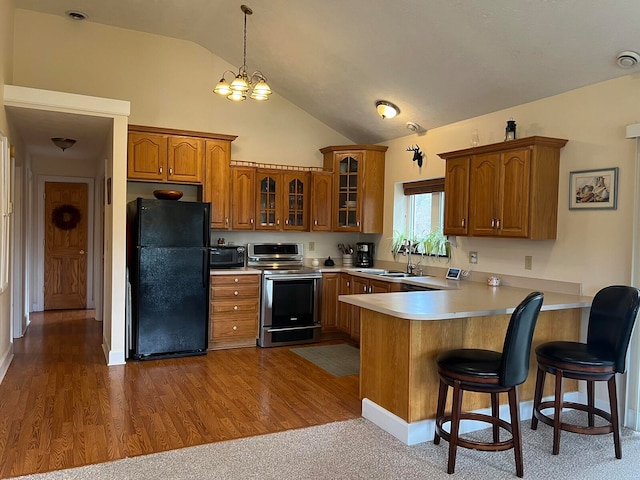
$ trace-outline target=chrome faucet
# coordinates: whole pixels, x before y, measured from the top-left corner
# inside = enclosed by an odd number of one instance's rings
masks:
[[[414,271],[416,267],[416,265],[412,263],[412,250],[411,240],[406,241],[408,261],[407,264],[407,271],[406,273],[410,275],[414,275]]]

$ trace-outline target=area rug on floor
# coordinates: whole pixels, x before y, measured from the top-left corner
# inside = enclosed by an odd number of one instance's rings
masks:
[[[345,344],[336,344],[322,346],[297,348],[291,349],[291,351],[311,362],[335,376],[340,377],[359,374],[359,350],[352,346]]]
[[[431,441],[412,446],[406,445],[368,421],[362,418],[313,427],[198,446],[70,469],[20,477],[21,480],[85,480],[89,479],[130,480],[249,480],[332,480],[336,479],[399,480],[516,480],[513,451],[493,452],[459,449],[454,476],[446,474],[448,443],[444,441],[436,447]],[[525,478],[530,480],[559,478],[565,480],[598,480],[605,479],[628,480],[640,478],[640,435],[625,429],[622,433],[623,458],[618,460],[614,457],[612,435],[579,435],[562,431],[560,455],[551,455],[553,430],[542,423],[535,432],[529,428],[530,419],[522,422]]]

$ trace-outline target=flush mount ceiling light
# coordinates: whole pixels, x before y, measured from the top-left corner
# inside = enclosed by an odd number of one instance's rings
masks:
[[[640,60],[640,56],[637,52],[631,51],[623,51],[618,54],[616,58],[618,66],[625,69],[631,68],[637,65]]]
[[[380,101],[375,102],[377,113],[384,119],[389,119],[393,118],[398,115],[400,111],[398,107],[392,103],[387,101]]]
[[[62,149],[62,151],[73,146],[76,142],[76,140],[75,139],[56,137],[55,138],[51,138],[52,142],[58,147]]]
[[[250,97],[255,100],[262,101],[268,100],[269,96],[272,92],[263,73],[259,71],[254,72],[250,77],[247,73],[246,56],[246,44],[247,16],[253,13],[251,9],[245,5],[241,5],[241,9],[244,14],[244,39],[243,62],[237,74],[229,70],[224,72],[221,79],[214,89],[214,93],[224,96],[233,101],[242,101],[246,99],[249,90],[251,90]],[[236,76],[230,84],[225,79],[226,73]]]

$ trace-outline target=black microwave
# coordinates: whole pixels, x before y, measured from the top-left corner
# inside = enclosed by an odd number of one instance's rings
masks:
[[[246,247],[237,245],[218,245],[210,247],[210,269],[242,268],[245,266],[245,259]]]

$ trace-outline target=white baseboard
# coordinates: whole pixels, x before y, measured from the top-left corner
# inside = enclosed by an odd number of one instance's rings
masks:
[[[435,419],[430,419],[409,423],[365,397],[362,401],[362,416],[406,444],[411,445],[433,440],[435,429]],[[485,428],[487,425],[480,422],[462,421],[460,425],[460,433],[462,434]],[[520,402],[520,419],[531,419],[533,410],[533,400],[525,402]],[[564,400],[574,402],[584,402],[584,396],[577,392],[564,394]],[[510,417],[508,405],[500,405],[500,417],[509,421]],[[490,415],[490,408],[473,411],[477,413]],[[549,397],[542,400],[544,401],[553,399]]]
[[[9,343],[9,347],[0,361],[0,381],[1,383],[12,361],[14,356],[13,351],[13,343]]]
[[[121,365],[126,364],[125,357],[125,351],[117,351],[109,350],[109,347],[106,341],[103,341],[102,346],[104,355],[108,366]]]

